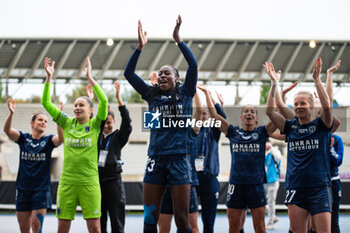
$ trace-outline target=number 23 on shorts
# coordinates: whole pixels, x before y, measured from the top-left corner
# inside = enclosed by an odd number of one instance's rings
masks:
[[[146,168],[148,172],[152,172],[154,168],[155,164],[155,160],[150,158],[150,156],[147,161],[147,165]]]

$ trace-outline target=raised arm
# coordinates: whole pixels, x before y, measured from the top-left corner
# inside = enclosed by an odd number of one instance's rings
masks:
[[[101,120],[106,120],[108,113],[108,101],[107,97],[102,89],[97,83],[94,79],[91,74],[92,66],[91,68],[91,63],[89,57],[87,57],[86,60],[86,67],[85,69],[86,73],[86,77],[93,88],[94,92],[96,95],[99,101],[99,104],[97,113],[97,117]]]
[[[205,94],[206,98],[207,105],[210,115],[215,119],[221,121],[220,131],[227,135],[229,124],[224,118],[217,113],[213,102],[212,101],[211,93],[210,92],[204,85],[198,84],[197,87]]]
[[[119,105],[120,106],[124,106],[124,103],[120,95],[120,83],[117,81],[114,82],[115,92],[115,96],[117,101]]]
[[[87,95],[91,101],[93,100],[94,96],[94,94],[93,89],[92,89],[90,84],[89,83],[86,87],[86,91]]]
[[[319,76],[321,72],[322,66],[322,59],[320,58],[319,57],[315,64],[312,76],[313,77],[316,88],[323,111],[322,110],[321,118],[326,127],[329,128],[332,126],[333,118],[332,109],[332,105],[330,104],[329,97],[321,81]]]
[[[52,77],[54,70],[55,61],[52,61],[51,63],[51,59],[46,57],[44,61],[44,66],[46,73],[47,74],[42,97],[41,102],[43,106],[47,111],[53,118],[55,121],[61,112],[51,101],[50,90],[50,85]]]
[[[282,92],[281,96],[277,88],[276,93],[275,101],[276,99],[276,104],[281,114],[287,119],[291,119],[295,117],[295,114],[293,110],[286,105],[286,100],[285,96],[287,93],[298,85],[298,82],[296,82],[294,83],[282,91]]]
[[[269,62],[267,62],[263,65],[271,80],[271,87],[268,98],[267,103],[266,109],[266,113],[270,119],[273,124],[282,132],[283,132],[286,119],[279,113],[275,111],[274,110],[275,102],[275,98],[277,86],[278,80],[279,82],[279,77],[276,73],[274,69],[273,64]]]
[[[295,117],[294,111],[287,106],[285,102],[285,94],[297,85],[295,84],[293,84],[293,85],[282,91],[282,97],[278,89],[278,85],[276,88],[275,100],[276,104],[275,106],[277,106],[278,110],[282,115],[283,117],[287,119],[291,119]],[[274,76],[279,80],[281,76],[281,71],[278,71],[278,73],[276,73],[271,62],[265,62],[264,67],[267,66],[272,66],[273,70],[270,74],[269,72],[269,76],[272,75]]]
[[[215,92],[219,100],[221,107],[224,107],[224,101],[222,96],[220,92],[219,94],[216,90]]]
[[[189,48],[187,46],[181,39],[179,35],[179,32],[182,21],[180,14],[176,20],[176,24],[173,33],[173,38],[175,42],[176,42],[189,66],[187,70],[186,76],[184,84],[185,89],[189,95],[194,96],[196,91],[196,87],[198,76],[198,65],[196,60],[193,54]]]
[[[151,77],[150,78],[151,84],[153,85],[157,84],[157,80],[158,76],[156,72],[153,72]]]
[[[286,94],[297,86],[299,83],[297,80],[296,82],[295,82],[288,87],[283,90],[282,89],[281,96],[282,100],[285,105],[286,103]]]
[[[11,101],[10,97],[7,101],[7,103],[9,110],[10,111],[8,116],[5,121],[4,126],[4,131],[9,138],[14,141],[16,141],[19,139],[20,135],[19,131],[13,128],[12,127],[12,123],[13,117],[15,110],[15,101],[13,100]]]
[[[119,138],[121,147],[123,147],[127,142],[130,134],[132,130],[131,121],[130,115],[128,110],[123,102],[121,97],[120,96],[120,88],[121,86],[119,82],[115,81],[114,83],[116,100],[117,100],[119,106],[119,110],[121,115],[121,122],[119,130]]]
[[[52,139],[53,144],[57,147],[63,143],[64,137],[63,129],[57,124],[57,135],[55,135]],[[61,101],[59,110],[62,111],[63,107],[63,103]]]
[[[212,102],[215,106],[216,112],[220,115],[225,119],[227,118],[225,113],[223,109],[224,100],[223,99],[221,94],[220,94],[216,91],[215,91],[219,100],[220,104],[216,102],[212,95],[210,95],[211,97]]]
[[[195,110],[193,114],[193,117],[196,121],[201,119],[203,112],[204,111],[203,108],[199,95],[198,91],[197,91],[194,97],[194,100]],[[198,136],[198,134],[200,130],[200,128],[196,127],[197,128],[193,128],[194,134],[195,132]]]
[[[216,102],[212,95],[210,94],[211,99],[213,104],[215,105],[215,109],[218,115],[222,116],[225,120],[227,117],[223,109],[224,100],[223,99],[222,95],[215,91],[220,103],[220,104]],[[218,141],[220,140],[221,130],[215,127],[213,129],[213,135],[216,141]]]
[[[338,60],[335,66],[332,67],[327,70],[326,88],[327,93],[330,101],[330,104],[333,104],[333,81],[332,76],[333,78],[333,73],[337,71],[341,64],[341,60]]]
[[[146,44],[147,42],[147,31],[143,32],[141,21],[139,19],[138,24],[138,44],[137,49],[135,49],[132,55],[129,60],[129,61],[124,71],[124,76],[133,87],[136,91],[142,95],[146,92],[149,85],[145,83],[143,79],[138,76],[135,71],[136,71],[136,67],[141,51]]]
[[[341,64],[341,60],[338,60],[335,66],[332,67],[327,70],[326,89],[330,101],[330,105],[333,106],[333,81],[332,77],[334,72],[336,72],[339,68]],[[332,133],[334,133],[340,125],[341,122],[340,121],[334,114],[333,116],[333,122]]]

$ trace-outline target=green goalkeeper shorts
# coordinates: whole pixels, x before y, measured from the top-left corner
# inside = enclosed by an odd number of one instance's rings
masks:
[[[64,184],[60,183],[58,188],[57,195],[57,206],[56,215],[58,219],[73,220],[75,216],[77,205],[80,205],[82,210],[84,220],[85,219],[100,218],[101,214],[101,193],[99,185],[86,185]]]

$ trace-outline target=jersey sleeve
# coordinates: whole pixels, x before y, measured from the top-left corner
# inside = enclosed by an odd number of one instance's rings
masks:
[[[53,148],[51,149],[58,147],[56,146],[55,146],[52,140],[54,136],[53,134],[52,134],[48,136],[48,142],[47,140],[48,144],[47,146],[50,148]]]
[[[317,127],[318,127],[324,131],[330,132],[331,131],[333,127],[333,122],[330,128],[327,128],[327,127],[322,120],[321,117],[318,117],[314,120],[316,120],[316,123]]]
[[[216,103],[215,106],[215,108],[218,114],[221,115],[225,120],[227,116],[226,115],[224,111],[222,106],[218,103]]]
[[[215,108],[218,114],[222,116],[222,117],[226,119],[226,115],[223,109],[220,104],[216,103],[218,104],[215,104]],[[221,133],[222,132],[218,129],[220,128],[214,127],[213,131],[214,137],[216,141],[219,141]]]
[[[295,118],[293,119],[286,119],[285,125],[284,126],[284,130],[280,132],[282,133],[280,134],[288,135],[288,134],[290,130],[291,126],[295,120]]]
[[[230,125],[227,132],[226,137],[229,138],[233,137],[237,134],[237,130],[240,129],[236,126],[234,126],[230,124]]]
[[[260,126],[258,127],[258,131],[259,135],[260,135],[267,139],[269,137],[265,124],[264,126]]]
[[[135,49],[135,50],[130,58],[124,71],[124,75],[127,80],[134,89],[141,95],[143,99],[148,99],[144,96],[147,92],[150,85],[146,84],[143,79],[136,74],[136,67],[141,51],[137,49]]]
[[[65,129],[66,124],[69,119],[67,115],[63,113],[51,102],[50,89],[50,85],[49,83],[45,83],[42,97],[41,102],[43,106],[51,116],[52,118],[53,116],[53,120],[63,128],[61,129]]]
[[[17,141],[15,142],[18,144],[22,144],[23,143],[25,138],[25,134],[21,131],[19,131],[20,135]]]
[[[184,86],[185,89],[188,95],[192,97],[195,95],[198,76],[198,65],[196,60],[192,52],[185,43],[183,40],[182,42],[177,45],[180,49],[184,57],[188,64],[188,67],[185,79]]]
[[[69,117],[69,116],[62,112],[60,112],[60,113],[56,119],[54,119],[55,122],[62,127],[63,130],[65,130],[68,125],[70,125],[73,119]]]
[[[99,104],[97,113],[97,117],[100,121],[99,126],[103,120],[106,120],[108,113],[108,101],[107,97],[101,87],[98,84],[93,87],[94,92],[99,100]]]

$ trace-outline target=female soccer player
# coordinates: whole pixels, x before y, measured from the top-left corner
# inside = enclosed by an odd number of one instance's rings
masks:
[[[143,185],[144,221],[144,232],[157,232],[157,224],[161,199],[167,184],[171,186],[171,191],[174,207],[175,221],[179,232],[191,232],[188,219],[190,190],[190,165],[187,155],[189,151],[187,140],[189,136],[190,127],[181,127],[179,122],[185,122],[192,117],[192,99],[196,91],[197,76],[198,68],[197,63],[191,51],[181,39],[179,35],[179,31],[182,21],[179,15],[173,33],[173,37],[185,58],[189,66],[184,84],[180,84],[178,70],[174,67],[170,65],[162,66],[158,72],[158,80],[157,85],[151,86],[145,83],[135,72],[137,62],[142,50],[147,42],[147,33],[143,32],[141,23],[139,20],[138,29],[138,33],[139,43],[131,57],[125,69],[124,74],[126,78],[136,91],[140,93],[144,99],[149,103],[149,110],[153,113],[152,121],[161,118],[159,128],[151,128],[150,143],[148,150],[148,160]],[[172,126],[164,128],[164,122],[170,123]]]
[[[86,219],[88,231],[91,233],[100,233],[101,199],[97,161],[98,141],[102,121],[106,120],[108,109],[108,101],[106,96],[101,88],[96,82],[91,75],[91,66],[89,58],[86,58],[87,65],[86,70],[86,76],[94,90],[99,100],[99,105],[96,117],[90,119],[90,115],[93,110],[93,103],[88,97],[83,96],[76,99],[74,105],[74,117],[72,118],[60,111],[56,106],[51,103],[50,92],[50,84],[54,68],[54,64],[49,58],[45,58],[45,70],[47,75],[42,98],[42,104],[57,124],[61,126],[64,132],[64,158],[62,174],[59,184],[57,196],[57,210],[56,214],[59,220],[58,225],[58,233],[64,233],[69,232],[71,222],[74,218],[77,205],[80,204],[83,214],[84,219]]]
[[[256,108],[250,105],[243,107],[241,114],[242,127],[230,125],[225,119],[216,112],[212,100],[210,91],[204,86],[197,85],[206,95],[207,104],[211,117],[221,121],[220,131],[224,133],[230,140],[231,154],[232,158],[229,185],[227,196],[227,214],[229,221],[229,233],[236,233],[240,231],[242,215],[245,214],[245,209],[250,208],[251,210],[255,232],[261,233],[265,233],[265,212],[266,198],[263,184],[266,183],[265,166],[265,144],[269,136],[275,131],[276,127],[270,122],[265,126],[257,126],[258,118]]]
[[[191,184],[189,214],[189,222],[192,229],[192,233],[199,233],[198,222],[198,198],[196,188],[200,185],[197,176],[197,172],[195,166],[195,160],[197,152],[197,130],[192,127],[190,134],[188,142],[189,146],[189,158],[191,166],[191,178],[192,182]],[[159,229],[159,233],[169,233],[171,229],[171,223],[174,212],[173,209],[172,199],[170,186],[167,186],[164,194],[162,200],[160,210],[160,214],[158,222]],[[192,101],[195,103],[195,109],[193,115],[193,119],[197,120],[201,119],[203,112],[203,108],[197,91]]]
[[[303,91],[297,93],[294,97],[294,102],[295,118],[291,120],[287,120],[279,113],[274,111],[273,108],[275,101],[276,88],[279,78],[274,69],[272,63],[266,63],[264,66],[272,81],[271,88],[267,104],[266,113],[274,124],[286,135],[288,146],[288,157],[285,187],[287,191],[285,202],[288,206],[288,210],[290,222],[290,230],[294,233],[303,232],[307,232],[307,216],[310,211],[318,233],[325,232],[329,233],[331,224],[331,200],[329,160],[328,153],[330,144],[328,135],[331,130],[333,120],[332,109],[327,93],[323,86],[319,76],[322,66],[322,59],[319,58],[315,64],[312,76],[317,90],[323,111],[320,117],[313,119],[312,111],[314,107],[313,94]]]
[[[4,131],[10,139],[16,142],[20,148],[20,161],[16,183],[16,211],[21,233],[26,233],[30,232],[37,233],[42,232],[43,222],[47,209],[51,209],[50,173],[50,163],[52,150],[63,142],[63,131],[58,125],[57,130],[57,135],[44,136],[47,125],[47,117],[41,112],[34,113],[30,123],[32,128],[31,133],[24,133],[12,128],[12,121],[15,110],[15,102],[8,99],[7,103],[10,111],[4,125]]]

